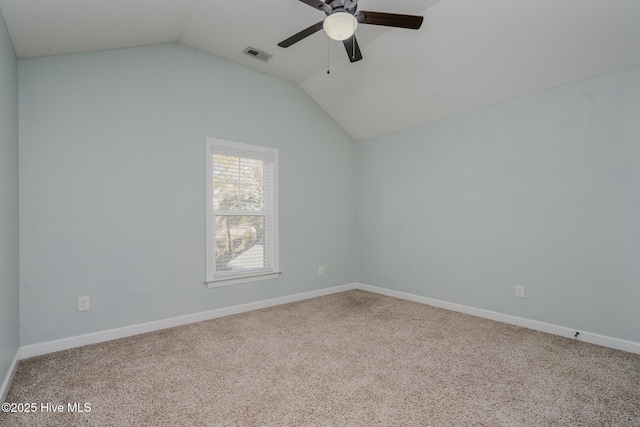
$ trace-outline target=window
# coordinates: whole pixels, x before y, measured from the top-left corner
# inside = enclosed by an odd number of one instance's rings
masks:
[[[207,137],[207,211],[206,282],[209,287],[214,287],[275,278],[279,275],[278,260],[278,219],[277,215],[278,167],[278,149],[226,141]]]

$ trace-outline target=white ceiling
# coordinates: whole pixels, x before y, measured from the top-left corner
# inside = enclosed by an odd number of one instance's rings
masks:
[[[277,43],[323,18],[324,14],[296,0],[0,0],[0,5],[18,57],[24,58],[174,42],[182,43],[300,85],[354,139],[361,140],[490,105],[640,63],[640,0],[412,0],[404,2],[385,0],[359,0],[359,9],[423,15],[426,20],[419,31],[360,25],[356,33],[364,59],[351,65],[340,42],[329,41],[321,31],[286,49],[278,47]],[[267,64],[241,53],[248,45],[274,55]],[[328,60],[331,64],[331,74],[326,74]]]

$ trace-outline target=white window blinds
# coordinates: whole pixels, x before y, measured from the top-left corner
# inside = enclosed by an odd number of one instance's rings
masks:
[[[267,148],[217,140],[211,140],[209,158],[210,199],[208,221],[209,234],[208,252],[208,282],[215,282],[244,277],[254,277],[278,273],[276,196],[277,190],[277,150]]]

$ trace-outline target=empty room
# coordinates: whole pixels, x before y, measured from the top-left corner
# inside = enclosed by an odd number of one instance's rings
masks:
[[[217,0],[0,0],[0,426],[328,426],[640,426],[640,0],[333,0],[284,0],[232,2]]]

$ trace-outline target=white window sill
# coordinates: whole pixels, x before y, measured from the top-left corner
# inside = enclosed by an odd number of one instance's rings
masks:
[[[269,272],[267,273],[263,273],[244,276],[234,277],[219,279],[209,279],[205,281],[208,288],[213,288],[232,285],[272,279],[278,278],[281,272]]]

